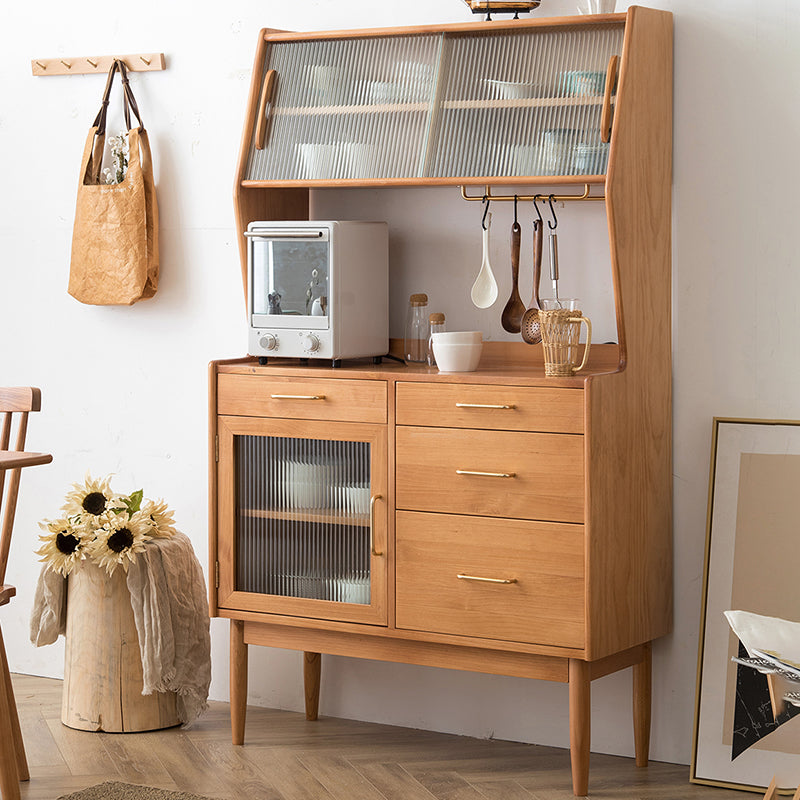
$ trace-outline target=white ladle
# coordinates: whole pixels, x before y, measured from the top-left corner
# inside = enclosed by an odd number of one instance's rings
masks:
[[[498,287],[489,260],[489,230],[491,222],[491,213],[487,213],[483,230],[483,252],[481,268],[472,287],[471,298],[474,305],[479,308],[488,308],[495,302],[498,296]]]

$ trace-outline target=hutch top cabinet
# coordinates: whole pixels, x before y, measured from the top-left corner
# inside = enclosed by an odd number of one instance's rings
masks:
[[[344,363],[341,368],[274,359],[264,366],[249,358],[212,362],[210,373],[210,558],[218,573],[210,589],[211,612],[231,619],[231,705],[234,742],[243,742],[248,643],[305,650],[307,714],[317,716],[320,653],[332,653],[569,682],[573,790],[585,795],[588,784],[590,682],[629,665],[634,668],[634,723],[637,764],[647,764],[650,701],[650,642],[670,632],[672,611],[670,218],[672,127],[672,19],[670,13],[633,6],[624,14],[305,34],[263,30],[259,37],[233,195],[244,278],[247,271],[244,233],[252,220],[308,219],[309,192],[316,187],[438,185],[529,187],[601,197],[608,223],[618,342],[594,346],[587,369],[572,378],[545,378],[541,348],[520,343],[487,343],[477,372],[447,375],[419,365]]]

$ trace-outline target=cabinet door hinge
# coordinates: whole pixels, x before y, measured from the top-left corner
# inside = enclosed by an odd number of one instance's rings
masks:
[[[219,462],[219,436],[215,434],[215,462]]]
[[[219,561],[215,561],[215,588],[219,588],[220,584],[220,568]]]

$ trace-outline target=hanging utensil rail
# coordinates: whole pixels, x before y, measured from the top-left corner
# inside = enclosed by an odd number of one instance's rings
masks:
[[[483,194],[472,196],[467,194],[467,187],[463,185],[460,187],[462,199],[469,201],[482,201],[486,200],[495,201],[512,202],[516,199],[517,201],[530,202],[534,201],[534,199],[545,200],[552,197],[553,202],[595,200],[605,201],[605,194],[591,195],[591,184],[585,184],[583,194],[557,195],[546,192],[533,195],[493,195],[491,192],[491,186],[485,185]]]

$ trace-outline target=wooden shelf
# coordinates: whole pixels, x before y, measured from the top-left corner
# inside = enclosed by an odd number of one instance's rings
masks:
[[[273,112],[273,116],[306,116],[329,115],[371,114],[386,113],[427,113],[430,109],[430,102],[414,102],[410,103],[355,104],[347,105],[333,105],[303,106],[276,108]]]
[[[369,527],[369,519],[367,514],[349,514],[345,513],[319,510],[303,510],[299,509],[294,511],[271,509],[243,509],[240,513],[246,517],[304,522],[316,524],[326,524],[362,527]]]
[[[240,183],[241,189],[282,188],[311,189],[309,188],[376,187],[405,186],[410,187],[435,186],[469,186],[482,187],[487,185],[496,186],[562,186],[566,185],[581,186],[586,184],[604,186],[606,182],[606,175],[559,175],[505,176],[460,176],[437,178],[414,176],[403,178],[363,178],[349,179],[337,178],[312,180],[299,178],[294,179],[258,180],[243,179]]]
[[[504,109],[556,107],[561,108],[585,106],[601,106],[603,102],[603,95],[593,95],[589,96],[561,97],[543,97],[512,99],[499,99],[455,100],[443,101],[441,105],[443,109]]]
[[[601,106],[603,102],[603,95],[590,96],[521,98],[517,99],[475,99],[449,100],[441,102],[441,108],[445,110],[458,109],[474,109],[481,110],[558,107]],[[427,113],[431,106],[430,102],[399,102],[397,103],[329,105],[316,105],[276,108],[273,112],[274,117],[291,116],[342,115],[392,113]]]

